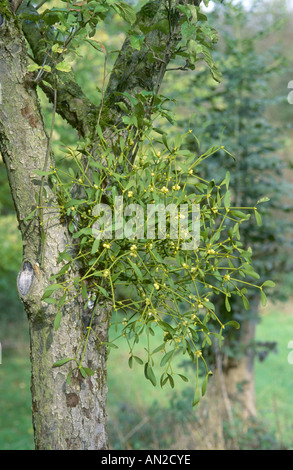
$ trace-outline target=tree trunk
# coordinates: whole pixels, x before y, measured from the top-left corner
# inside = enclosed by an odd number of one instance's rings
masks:
[[[254,385],[254,356],[253,343],[255,336],[255,322],[248,320],[241,324],[241,341],[244,351],[240,358],[227,361],[225,367],[222,367],[222,374],[225,388],[228,392],[229,401],[233,404],[233,407],[240,409],[240,413],[244,421],[245,420],[256,415],[255,390]]]
[[[72,386],[65,382],[72,363],[70,362],[61,367],[52,368],[54,362],[64,357],[74,357],[86,333],[92,311],[85,310],[85,300],[78,297],[74,301],[66,304],[59,329],[55,333],[53,326],[57,306],[48,304],[41,300],[45,287],[50,284],[49,278],[59,271],[58,258],[70,239],[67,229],[58,216],[54,196],[48,183],[44,182],[47,200],[46,208],[43,212],[45,239],[41,242],[40,219],[24,220],[36,207],[36,195],[40,195],[40,178],[33,172],[48,168],[52,162],[48,147],[48,141],[34,85],[27,71],[26,59],[27,55],[25,40],[16,22],[12,18],[0,28],[0,81],[2,89],[2,103],[0,107],[0,125],[1,151],[6,167],[23,241],[23,263],[18,279],[18,291],[27,313],[30,331],[32,374],[32,407],[36,449],[107,449],[106,418],[106,356],[104,347],[100,347],[90,334],[83,363],[94,370],[95,374],[84,379],[80,373],[72,377]],[[101,341],[107,341],[109,305],[99,305],[92,328]],[[71,292],[73,298],[76,293]]]
[[[255,338],[255,323],[251,317],[254,307],[252,298],[251,305],[250,317],[241,323],[238,340],[242,350],[242,354],[238,357],[229,358],[225,356],[217,349],[215,353],[215,362],[212,368],[213,372],[213,376],[210,380],[206,401],[202,403],[200,410],[200,416],[204,416],[203,424],[204,432],[201,439],[201,444],[204,449],[215,449],[219,450],[238,449],[237,436],[239,430],[235,422],[241,420],[241,432],[245,432],[246,427],[250,418],[256,417],[257,412],[255,399],[254,376],[254,364],[255,356],[253,347],[253,343]],[[226,426],[228,433],[223,432]],[[258,303],[258,299],[254,301]]]

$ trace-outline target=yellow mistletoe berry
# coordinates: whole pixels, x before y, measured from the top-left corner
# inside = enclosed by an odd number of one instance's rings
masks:
[[[215,252],[215,250],[211,249],[209,249],[207,253],[210,254],[214,254]]]

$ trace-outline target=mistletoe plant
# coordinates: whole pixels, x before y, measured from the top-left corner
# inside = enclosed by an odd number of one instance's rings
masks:
[[[258,220],[257,207],[230,207],[229,172],[220,184],[202,179],[199,175],[201,161],[217,152],[220,148],[216,145],[197,158],[191,151],[180,149],[185,136],[179,136],[175,142],[169,143],[165,135],[160,138],[150,137],[153,129],[152,125],[140,141],[138,152],[133,164],[128,160],[133,143],[133,129],[129,127],[125,143],[119,130],[113,130],[119,137],[120,153],[115,155],[107,145],[101,134],[101,158],[93,157],[86,147],[68,151],[80,169],[79,174],[51,168],[48,172],[36,171],[38,175],[49,176],[58,197],[58,208],[67,221],[74,243],[66,248],[59,256],[61,267],[59,273],[51,278],[52,282],[46,289],[43,296],[44,302],[56,304],[57,312],[54,323],[55,330],[59,329],[63,307],[75,296],[81,295],[92,312],[87,328],[74,357],[60,359],[53,366],[57,367],[71,361],[73,365],[68,374],[68,384],[75,372],[79,370],[84,377],[95,373],[83,363],[89,334],[95,335],[98,344],[105,344],[109,347],[115,347],[115,343],[103,342],[95,333],[91,326],[96,311],[95,306],[97,302],[110,301],[115,313],[114,321],[118,323],[119,313],[123,314],[121,335],[126,339],[130,350],[129,367],[135,361],[144,366],[145,375],[155,386],[157,381],[154,371],[154,355],[160,353],[159,363],[163,369],[160,379],[161,387],[167,383],[174,387],[174,370],[171,361],[179,354],[188,355],[193,362],[203,361],[207,373],[201,389],[204,395],[210,371],[204,357],[204,348],[212,344],[213,336],[221,345],[223,338],[223,330],[229,326],[240,328],[236,321],[221,322],[221,312],[215,312],[215,306],[210,299],[215,294],[225,297],[225,306],[229,311],[231,296],[236,295],[242,299],[245,309],[249,309],[249,302],[246,296],[247,287],[253,285],[245,277],[258,277],[251,265],[251,250],[242,249],[239,227],[253,212]],[[160,224],[158,219],[155,224],[157,238],[137,237],[138,234],[147,232],[147,220],[136,217],[139,207],[144,215],[149,206],[162,210],[166,207],[166,236],[160,237]],[[105,199],[111,214],[115,212],[119,196],[123,198],[127,211],[111,224],[98,224],[100,215],[95,210]],[[194,237],[194,220],[187,220],[182,229],[184,218],[188,217],[194,204],[200,208],[200,223],[199,246],[188,250],[181,248],[186,241],[186,231]],[[142,334],[147,337],[147,357],[143,359],[135,354],[135,348]],[[169,233],[172,227],[172,215],[177,218],[178,236],[171,239]],[[150,336],[162,336],[162,343],[153,350],[150,345]],[[128,230],[128,238],[112,238],[111,233],[121,232],[121,220],[124,231]],[[119,290],[121,286],[126,290],[132,288],[130,298],[119,299]],[[82,187],[81,198],[72,197],[71,185]],[[269,280],[258,288],[265,300],[264,286],[272,284]],[[198,375],[194,405],[199,401]],[[79,162],[85,153],[87,160],[87,169]],[[77,277],[74,268],[77,262],[79,266],[79,273]],[[184,381],[189,380],[183,374],[177,374]],[[229,231],[226,224],[229,220]],[[103,165],[105,159],[108,166]],[[143,225],[138,227],[142,219]]]

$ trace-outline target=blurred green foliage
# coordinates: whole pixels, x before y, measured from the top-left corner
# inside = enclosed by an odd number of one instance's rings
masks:
[[[20,236],[17,227],[17,223],[15,214],[10,214],[0,216],[0,260],[0,296],[1,314],[0,325],[5,321],[10,321],[14,320],[19,316],[19,312],[23,312],[23,308],[17,296],[16,283],[17,274],[22,261],[22,246]],[[1,332],[2,328],[0,328],[0,341],[2,336]]]
[[[8,182],[6,169],[0,155],[0,216],[1,216],[14,213],[14,208],[12,199]]]
[[[28,344],[20,349],[12,349],[6,348],[3,353],[2,360],[2,365],[0,365],[0,392],[1,396],[0,405],[0,414],[1,418],[0,433],[0,450],[34,450],[33,431],[31,413],[30,373],[29,355]]]
[[[1,307],[0,328],[0,342],[3,334],[4,323],[9,320],[17,318],[17,311],[23,311],[22,305],[17,297],[16,284],[17,273],[22,261],[22,247],[20,234],[17,228],[17,220],[11,195],[5,167],[0,155],[0,261],[0,303]],[[13,290],[12,286],[16,287]]]

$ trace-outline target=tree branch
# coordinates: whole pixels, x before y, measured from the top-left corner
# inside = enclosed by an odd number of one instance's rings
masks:
[[[145,32],[144,40],[140,50],[134,50],[129,37],[126,38],[120,53],[114,65],[106,92],[105,101],[105,110],[102,114],[106,122],[109,118],[109,109],[112,113],[111,120],[114,125],[121,121],[121,115],[124,113],[114,104],[122,100],[118,93],[128,92],[133,96],[143,90],[154,92],[154,95],[158,93],[161,85],[168,65],[174,54],[175,49],[181,39],[181,26],[180,21],[182,15],[176,6],[183,3],[190,3],[198,6],[202,0],[190,0],[186,2],[182,2],[182,0],[170,1],[153,0],[144,5],[137,15],[137,20],[133,29],[138,31],[138,33]]]
[[[57,75],[47,73],[45,81],[40,81],[39,85],[52,103],[54,102],[54,90],[57,86],[58,94],[58,98],[56,108],[57,113],[61,115],[70,125],[78,131],[81,136],[85,137],[92,135],[97,119],[99,110],[84,94],[81,88],[76,82],[72,72],[63,73],[58,70]],[[22,20],[22,27],[24,34],[31,48],[35,62],[41,66],[46,63],[48,48],[46,40],[55,38],[55,33],[52,28],[45,39],[38,23],[26,20]],[[19,13],[29,13],[39,15],[35,7],[28,5],[26,0],[19,9]]]
[[[14,12],[16,12],[20,6],[23,0],[10,0],[11,5]]]

